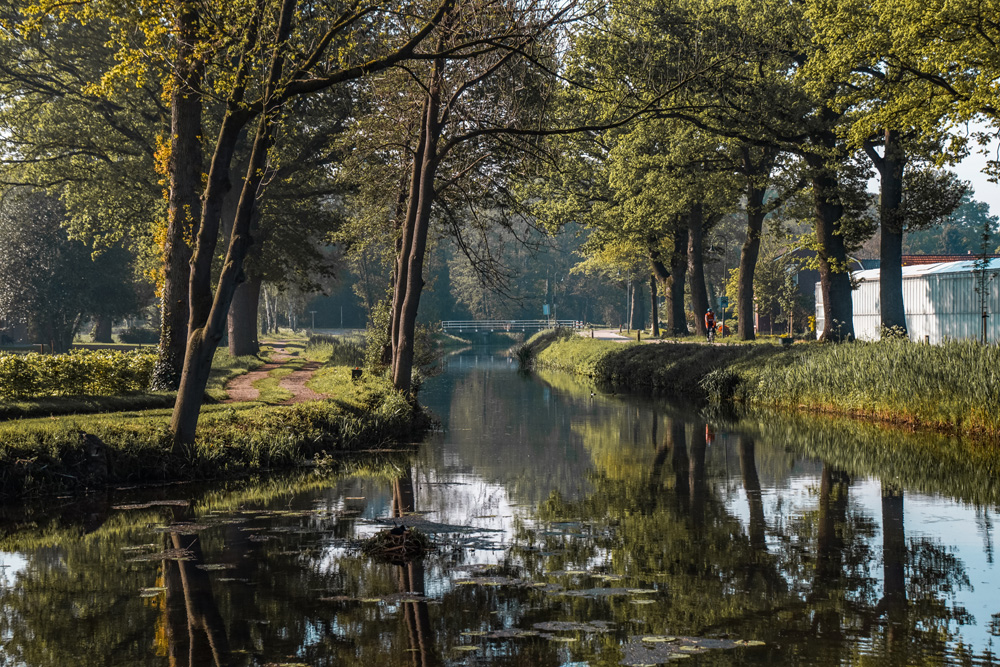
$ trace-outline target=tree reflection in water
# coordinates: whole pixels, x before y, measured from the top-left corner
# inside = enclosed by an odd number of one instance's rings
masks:
[[[167,559],[162,562],[166,592],[165,614],[167,623],[168,653],[171,667],[227,667],[230,663],[230,650],[225,625],[212,591],[209,573],[205,568],[205,562],[200,540],[197,534],[171,532],[165,537],[169,550],[185,550],[190,554],[190,558],[176,559]],[[175,510],[175,522],[186,519],[181,510]]]
[[[0,663],[42,667],[65,664],[242,667],[302,663],[317,667],[366,664],[413,667],[460,663],[552,666],[577,663],[600,667],[622,664],[624,647],[651,635],[762,639],[766,647],[701,655],[699,664],[936,665],[985,662],[983,642],[962,656],[956,646],[971,618],[955,597],[971,584],[960,547],[909,516],[920,503],[957,507],[951,498],[933,499],[891,472],[910,468],[870,462],[875,440],[840,443],[825,431],[782,427],[777,418],[745,426],[658,405],[581,394],[575,407],[569,389],[550,386],[551,401],[542,401],[539,382],[519,377],[512,386],[462,384],[454,393],[450,437],[374,476],[353,479],[277,481],[269,494],[231,494],[224,488],[191,497],[190,509],[151,503],[115,511],[108,502],[87,505],[87,515],[52,518],[37,513],[3,528],[5,551],[16,551],[26,563],[0,587]],[[385,525],[370,520],[413,515],[418,507],[429,521],[503,526],[499,534],[460,533],[422,561],[399,565],[373,563],[353,549],[353,540]],[[950,477],[949,488],[987,494],[990,484],[925,466],[927,483]],[[188,549],[189,561],[160,560],[164,549]],[[806,447],[827,447],[822,458],[801,456]],[[176,526],[185,521],[203,525],[190,535]],[[706,420],[720,433],[709,445]],[[459,585],[457,579],[503,580]],[[150,546],[152,527],[165,533]],[[970,495],[969,505],[990,506]],[[531,633],[559,634],[562,641]]]
[[[423,558],[397,565],[399,572],[399,592],[403,594],[413,594],[421,599],[404,601],[403,606],[403,617],[409,637],[409,650],[412,656],[414,667],[429,667],[440,664],[434,644],[434,635],[431,624],[427,600],[423,599],[426,593],[424,577],[424,563]],[[412,473],[408,467],[404,474],[394,480],[391,511],[393,519],[416,512]]]

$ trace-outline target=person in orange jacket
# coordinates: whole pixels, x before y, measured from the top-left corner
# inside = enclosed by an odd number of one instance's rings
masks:
[[[709,341],[713,340],[716,326],[716,319],[713,310],[709,307],[704,317],[705,325],[707,333],[707,337]]]

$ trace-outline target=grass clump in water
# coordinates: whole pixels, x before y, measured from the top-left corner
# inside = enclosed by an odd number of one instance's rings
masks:
[[[419,530],[402,526],[397,526],[377,533],[363,543],[361,550],[363,554],[381,562],[387,562],[395,564],[404,564],[422,558],[432,547],[430,540]]]

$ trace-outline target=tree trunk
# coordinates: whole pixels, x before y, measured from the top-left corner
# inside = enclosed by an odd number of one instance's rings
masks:
[[[670,258],[670,275],[667,286],[668,314],[667,328],[675,335],[685,335],[689,333],[687,325],[684,299],[685,291],[685,278],[687,262],[688,231],[686,226],[676,230],[674,234],[674,240]]]
[[[199,233],[199,243],[192,265],[191,288],[192,292],[191,309],[188,343],[181,380],[171,420],[174,454],[180,454],[193,444],[201,405],[215,351],[223,335],[229,308],[238,284],[244,280],[243,263],[251,243],[250,228],[255,210],[257,191],[263,179],[268,152],[273,140],[273,129],[278,109],[269,106],[282,75],[286,45],[297,0],[283,0],[276,33],[275,46],[264,90],[265,109],[261,116],[254,142],[229,245],[215,293],[212,299],[210,277],[211,261],[205,261],[204,253],[214,252],[215,242]],[[237,135],[226,132],[224,126],[220,131],[220,142],[213,160],[213,172],[219,153],[231,156]],[[221,206],[222,196],[212,190],[212,177],[210,173],[206,205],[213,199]],[[211,299],[211,309],[204,309],[206,288]],[[203,217],[202,233],[210,220]],[[232,141],[232,145],[223,145],[223,137]],[[212,221],[218,236],[218,218]],[[203,274],[209,272],[208,281]]]
[[[634,280],[630,279],[628,283],[628,307],[627,320],[628,324],[627,329],[630,331],[636,328],[636,285]]]
[[[903,180],[906,158],[898,131],[886,130],[884,134],[884,156],[879,157],[870,143],[864,147],[880,175],[880,282],[879,289],[881,334],[893,333],[906,334],[905,310],[903,301],[901,265],[902,259],[903,222],[901,211],[903,192]]]
[[[687,252],[692,306],[695,314],[695,327],[698,334],[704,336],[708,333],[704,321],[704,315],[709,307],[704,272],[704,262],[703,239],[705,221],[703,207],[698,204],[693,207],[688,216],[689,231]]]
[[[200,195],[203,160],[201,146],[202,124],[202,102],[200,90],[202,64],[194,55],[199,27],[199,14],[193,3],[180,3],[181,7],[174,25],[178,47],[171,99],[171,126],[170,155],[168,166],[169,184],[167,228],[163,251],[163,280],[161,302],[161,329],[158,356],[151,383],[154,390],[172,390],[178,387],[183,364],[189,321],[188,289],[192,242],[200,227]]]
[[[92,335],[94,343],[112,343],[112,318],[106,315],[98,315],[95,319]]]
[[[427,116],[430,105],[429,100],[425,99],[422,114],[417,147],[414,155],[405,217],[402,221],[395,270],[390,330],[392,353],[391,376],[396,377],[396,362],[399,356],[401,318],[409,274],[409,262],[413,247],[413,239],[418,211],[421,182],[421,171],[424,165],[424,153],[426,149],[428,121]]]
[[[438,116],[440,108],[441,74],[444,64],[443,60],[436,60],[431,75],[430,85],[425,99],[421,135],[424,142],[415,159],[413,174],[415,187],[411,187],[411,198],[416,194],[416,201],[411,199],[403,235],[403,250],[397,265],[398,271],[394,300],[394,325],[395,333],[393,354],[392,377],[394,386],[398,391],[409,392],[411,388],[414,351],[413,346],[416,318],[424,281],[422,273],[432,205],[435,195],[434,185],[438,163],[437,145],[442,129]],[[417,167],[417,156],[421,161]]]
[[[655,274],[650,274],[650,296],[652,336],[657,338],[661,335],[660,333],[658,307],[658,297],[657,282]]]
[[[815,225],[818,248],[819,271],[824,311],[824,329],[819,339],[826,341],[840,342],[854,339],[853,304],[847,254],[843,236],[839,232],[839,222],[843,215],[843,205],[839,200],[837,175],[827,166],[827,157],[808,153],[806,160],[812,170],[811,179],[814,191]],[[835,143],[835,138],[830,131],[827,135],[827,146],[832,148]]]
[[[747,223],[747,235],[742,247],[740,256],[737,301],[737,314],[738,336],[740,340],[750,341],[755,339],[754,277],[759,254],[764,217],[763,205],[766,189],[756,185],[753,179],[748,178],[746,211]]]
[[[742,170],[746,183],[746,205],[747,227],[746,239],[742,247],[740,257],[738,291],[736,299],[738,335],[741,340],[754,340],[756,327],[755,319],[754,286],[755,271],[758,260],[764,220],[767,212],[764,206],[768,183],[778,152],[770,147],[764,147],[758,159],[755,159],[754,149],[745,145],[742,149]]]
[[[251,278],[238,286],[234,294],[233,301],[228,316],[228,332],[229,354],[235,357],[240,356],[257,355],[259,351],[258,326],[258,312],[262,282],[260,278]]]

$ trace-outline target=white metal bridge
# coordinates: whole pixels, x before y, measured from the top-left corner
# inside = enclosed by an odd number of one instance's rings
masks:
[[[583,321],[567,320],[543,320],[461,320],[441,321],[441,329],[447,333],[470,333],[481,332],[485,333],[496,332],[535,332],[546,329],[555,328],[583,329]]]

